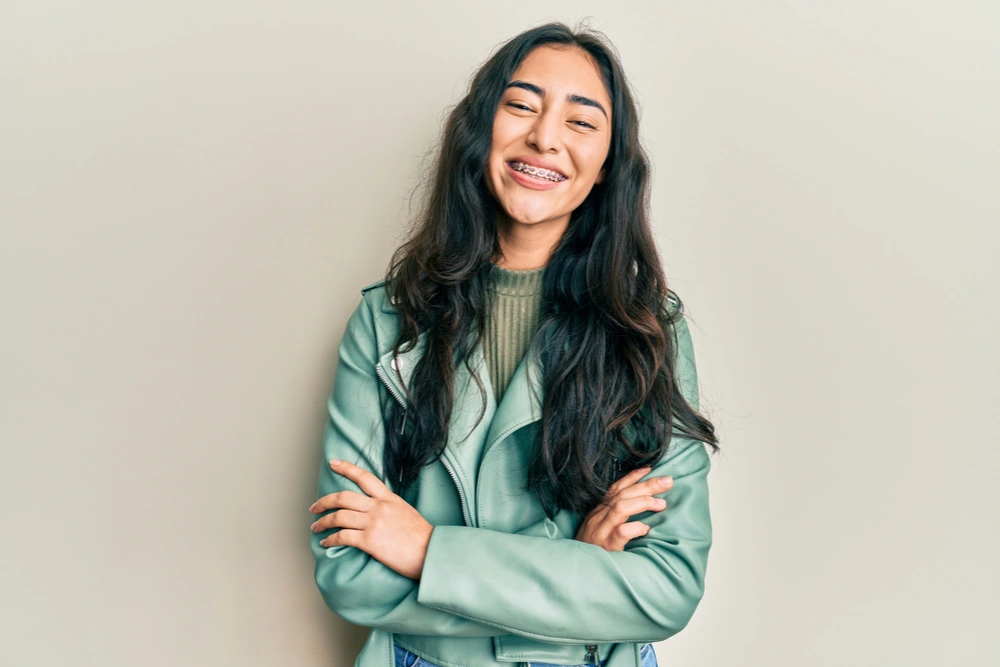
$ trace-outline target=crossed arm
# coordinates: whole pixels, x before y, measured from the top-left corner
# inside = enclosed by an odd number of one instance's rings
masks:
[[[469,637],[515,634],[544,641],[567,643],[660,641],[680,631],[688,622],[701,598],[711,536],[707,481],[710,463],[702,442],[679,437],[649,475],[673,477],[669,511],[639,516],[651,527],[647,534],[631,540],[623,551],[611,551],[561,535],[551,538],[552,521],[544,527],[531,525],[516,535],[469,526],[435,526],[427,542],[419,581],[402,575],[360,549],[349,545],[322,546],[323,533],[312,535],[316,582],[328,607],[353,623],[399,633]],[[377,358],[374,323],[366,296],[349,319],[339,350],[339,364],[328,406],[329,417],[323,437],[324,459],[319,478],[319,497],[342,490],[361,491],[357,483],[331,469],[329,459],[344,459],[381,478],[381,427],[375,366]],[[680,346],[677,367],[688,400],[697,408],[697,385],[689,332],[683,320],[678,328]]]

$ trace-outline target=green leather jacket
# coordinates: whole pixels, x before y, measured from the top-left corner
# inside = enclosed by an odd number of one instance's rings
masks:
[[[537,662],[571,666],[608,660],[605,667],[640,667],[639,650],[644,643],[663,641],[685,628],[701,599],[712,536],[707,479],[711,463],[702,441],[675,436],[667,452],[646,478],[672,475],[674,486],[660,495],[667,500],[667,509],[632,516],[652,526],[647,535],[629,541],[624,551],[614,551],[573,539],[580,518],[565,509],[550,521],[535,496],[519,489],[524,480],[515,472],[527,465],[532,437],[541,417],[536,336],[498,406],[490,388],[484,419],[473,428],[482,407],[481,394],[463,363],[458,365],[449,440],[444,456],[424,468],[417,483],[403,497],[434,526],[419,582],[402,576],[356,547],[319,545],[332,531],[311,534],[311,549],[315,559],[315,581],[328,607],[351,623],[372,628],[355,667],[395,667],[393,641],[431,662],[447,667],[504,667],[505,663]],[[361,301],[349,319],[339,349],[339,363],[329,399],[317,498],[339,490],[362,491],[353,481],[330,471],[329,459],[346,459],[375,473],[395,492],[393,481],[383,479],[381,455],[384,440],[379,403],[380,383],[403,403],[403,388],[425,347],[427,334],[422,334],[413,348],[392,359],[391,346],[397,332],[397,316],[381,280],[363,288]],[[683,317],[678,322],[678,377],[688,402],[698,408],[697,378],[689,328]],[[470,361],[487,388],[491,385],[482,349],[477,346]]]

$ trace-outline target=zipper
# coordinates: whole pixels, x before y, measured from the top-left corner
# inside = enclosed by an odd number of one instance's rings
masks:
[[[459,495],[462,510],[463,518],[466,526],[471,526],[472,524],[469,516],[465,497],[462,492],[461,486],[457,477],[454,471],[444,455],[443,453],[439,458],[439,459],[445,467],[452,478]]]
[[[587,650],[586,659],[595,667],[599,667],[597,660],[597,655],[598,645],[586,645]]]
[[[472,524],[465,497],[462,491],[461,485],[453,469],[443,453],[439,458],[453,480],[460,499],[463,518],[466,526],[471,526]],[[387,378],[380,363],[376,363],[376,373],[396,400],[397,400],[404,411],[403,423],[400,430],[401,436],[405,427],[407,415],[405,402]]]
[[[407,416],[407,408],[406,403],[386,377],[380,363],[376,363],[376,372],[391,394],[397,401],[403,409],[403,422],[399,432],[401,436],[404,432]]]

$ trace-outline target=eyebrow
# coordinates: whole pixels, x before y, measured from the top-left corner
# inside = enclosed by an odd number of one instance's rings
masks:
[[[596,100],[580,95],[570,93],[566,97],[567,102],[589,106],[599,109],[605,116],[608,121],[608,114],[602,105]],[[508,84],[505,89],[515,87],[524,89],[534,93],[544,98],[546,93],[544,89],[532,83],[519,80],[515,80]]]

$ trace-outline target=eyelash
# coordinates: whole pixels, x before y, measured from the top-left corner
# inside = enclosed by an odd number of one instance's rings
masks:
[[[515,103],[508,103],[507,106],[521,109],[530,111],[529,107]],[[584,126],[591,129],[597,129],[592,125],[584,121],[571,121],[574,122],[579,122]]]

